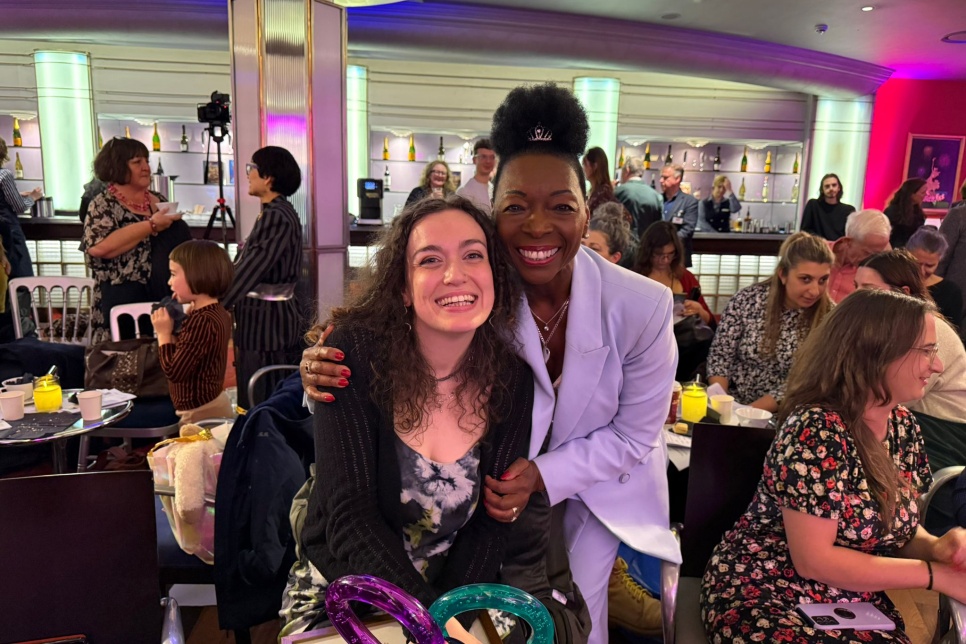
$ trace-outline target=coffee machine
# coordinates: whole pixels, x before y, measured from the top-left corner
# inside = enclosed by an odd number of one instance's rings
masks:
[[[357,195],[359,199],[359,215],[357,223],[363,225],[382,225],[382,203],[384,188],[382,179],[364,178],[357,179]]]

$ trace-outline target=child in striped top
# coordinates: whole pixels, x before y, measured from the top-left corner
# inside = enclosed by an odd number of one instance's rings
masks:
[[[218,299],[227,292],[233,277],[233,265],[226,251],[214,242],[203,240],[191,240],[178,245],[169,256],[170,278],[168,283],[176,300],[190,309],[177,337],[174,336],[174,322],[163,307],[155,311],[151,318],[160,348],[159,355],[161,366],[168,380],[172,402],[182,425],[208,418],[233,417],[231,403],[223,387],[226,367],[228,342],[231,335],[231,318]]]

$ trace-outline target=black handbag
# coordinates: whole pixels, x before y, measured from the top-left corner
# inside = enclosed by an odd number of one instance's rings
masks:
[[[691,315],[686,317],[674,324],[673,329],[677,346],[681,349],[692,347],[704,343],[710,342],[714,336],[714,332],[712,328],[704,323],[698,315]]]
[[[169,397],[168,382],[161,368],[157,341],[153,337],[127,340],[102,342],[89,347],[85,354],[85,389],[114,389],[141,397]]]

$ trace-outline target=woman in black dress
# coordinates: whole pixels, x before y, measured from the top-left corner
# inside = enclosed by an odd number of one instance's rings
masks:
[[[229,292],[220,300],[226,309],[233,309],[235,319],[234,350],[239,406],[245,410],[251,407],[247,389],[249,379],[261,367],[276,364],[297,364],[302,350],[300,334],[302,323],[295,297],[295,289],[301,270],[302,249],[301,222],[298,214],[287,199],[300,188],[302,174],[294,157],[284,148],[268,146],[255,151],[246,167],[250,195],[258,197],[262,205],[256,223],[235,260],[234,279]],[[263,401],[285,374],[273,372],[261,378],[255,392],[256,399]]]
[[[893,248],[904,247],[913,233],[925,224],[925,215],[921,205],[925,197],[927,189],[927,182],[920,178],[912,178],[903,182],[890,201],[884,212],[887,216],[892,226],[892,233],[890,239],[890,243]]]
[[[944,368],[937,356],[936,320],[932,303],[898,293],[862,289],[845,298],[807,339],[789,376],[787,392],[777,418],[780,428],[765,460],[762,479],[746,513],[723,538],[708,563],[702,584],[701,609],[706,631],[713,642],[750,641],[781,642],[909,642],[901,617],[884,590],[907,588],[930,588],[966,601],[966,530],[958,529],[936,539],[918,525],[918,498],[933,482],[915,416],[898,402],[921,397],[928,377]],[[815,630],[795,610],[800,603],[823,603],[870,602],[895,622],[894,631]]]

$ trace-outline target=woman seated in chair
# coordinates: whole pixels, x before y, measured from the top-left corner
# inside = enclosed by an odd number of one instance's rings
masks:
[[[776,411],[783,395],[787,376],[798,347],[831,309],[832,303],[827,293],[828,282],[834,258],[827,244],[820,238],[802,232],[789,236],[781,246],[778,264],[771,278],[740,290],[729,302],[722,316],[708,357],[707,372],[709,384],[719,384],[740,403],[772,412]]]
[[[533,399],[533,378],[529,367],[517,357],[510,342],[520,290],[491,219],[462,197],[418,201],[397,217],[379,246],[371,276],[353,306],[332,311],[332,343],[345,351],[345,366],[351,370],[353,387],[322,389],[338,395],[334,402],[315,408],[316,478],[306,511],[299,549],[301,559],[294,565],[282,609],[286,634],[301,632],[324,620],[324,589],[328,582],[348,574],[371,574],[394,583],[429,607],[440,593],[467,584],[497,580],[510,526],[489,516],[483,502],[484,476],[498,477],[528,449]],[[465,642],[476,642],[455,623],[448,623],[449,632]],[[320,324],[309,333],[317,337],[326,326]]]
[[[783,642],[909,642],[901,617],[884,590],[926,587],[966,601],[966,530],[954,530],[937,540],[918,525],[917,497],[933,482],[915,418],[900,402],[921,397],[928,378],[944,368],[937,356],[935,307],[929,302],[899,293],[859,290],[845,299],[807,338],[789,375],[786,395],[777,416],[779,430],[765,460],[762,478],[747,511],[723,538],[708,562],[702,584],[701,609],[706,632],[713,642],[750,641]],[[800,603],[870,602],[896,623],[896,631],[815,630],[795,609]]]
[[[966,350],[953,327],[940,317],[937,321],[938,356],[944,367],[943,372],[931,376],[921,399],[905,401],[915,414],[924,439],[931,469],[935,471],[948,466],[966,464]],[[905,249],[896,249],[875,254],[863,261],[857,270],[855,280],[857,289],[872,289],[896,291],[932,302],[929,291],[921,277],[922,273],[914,255]]]

